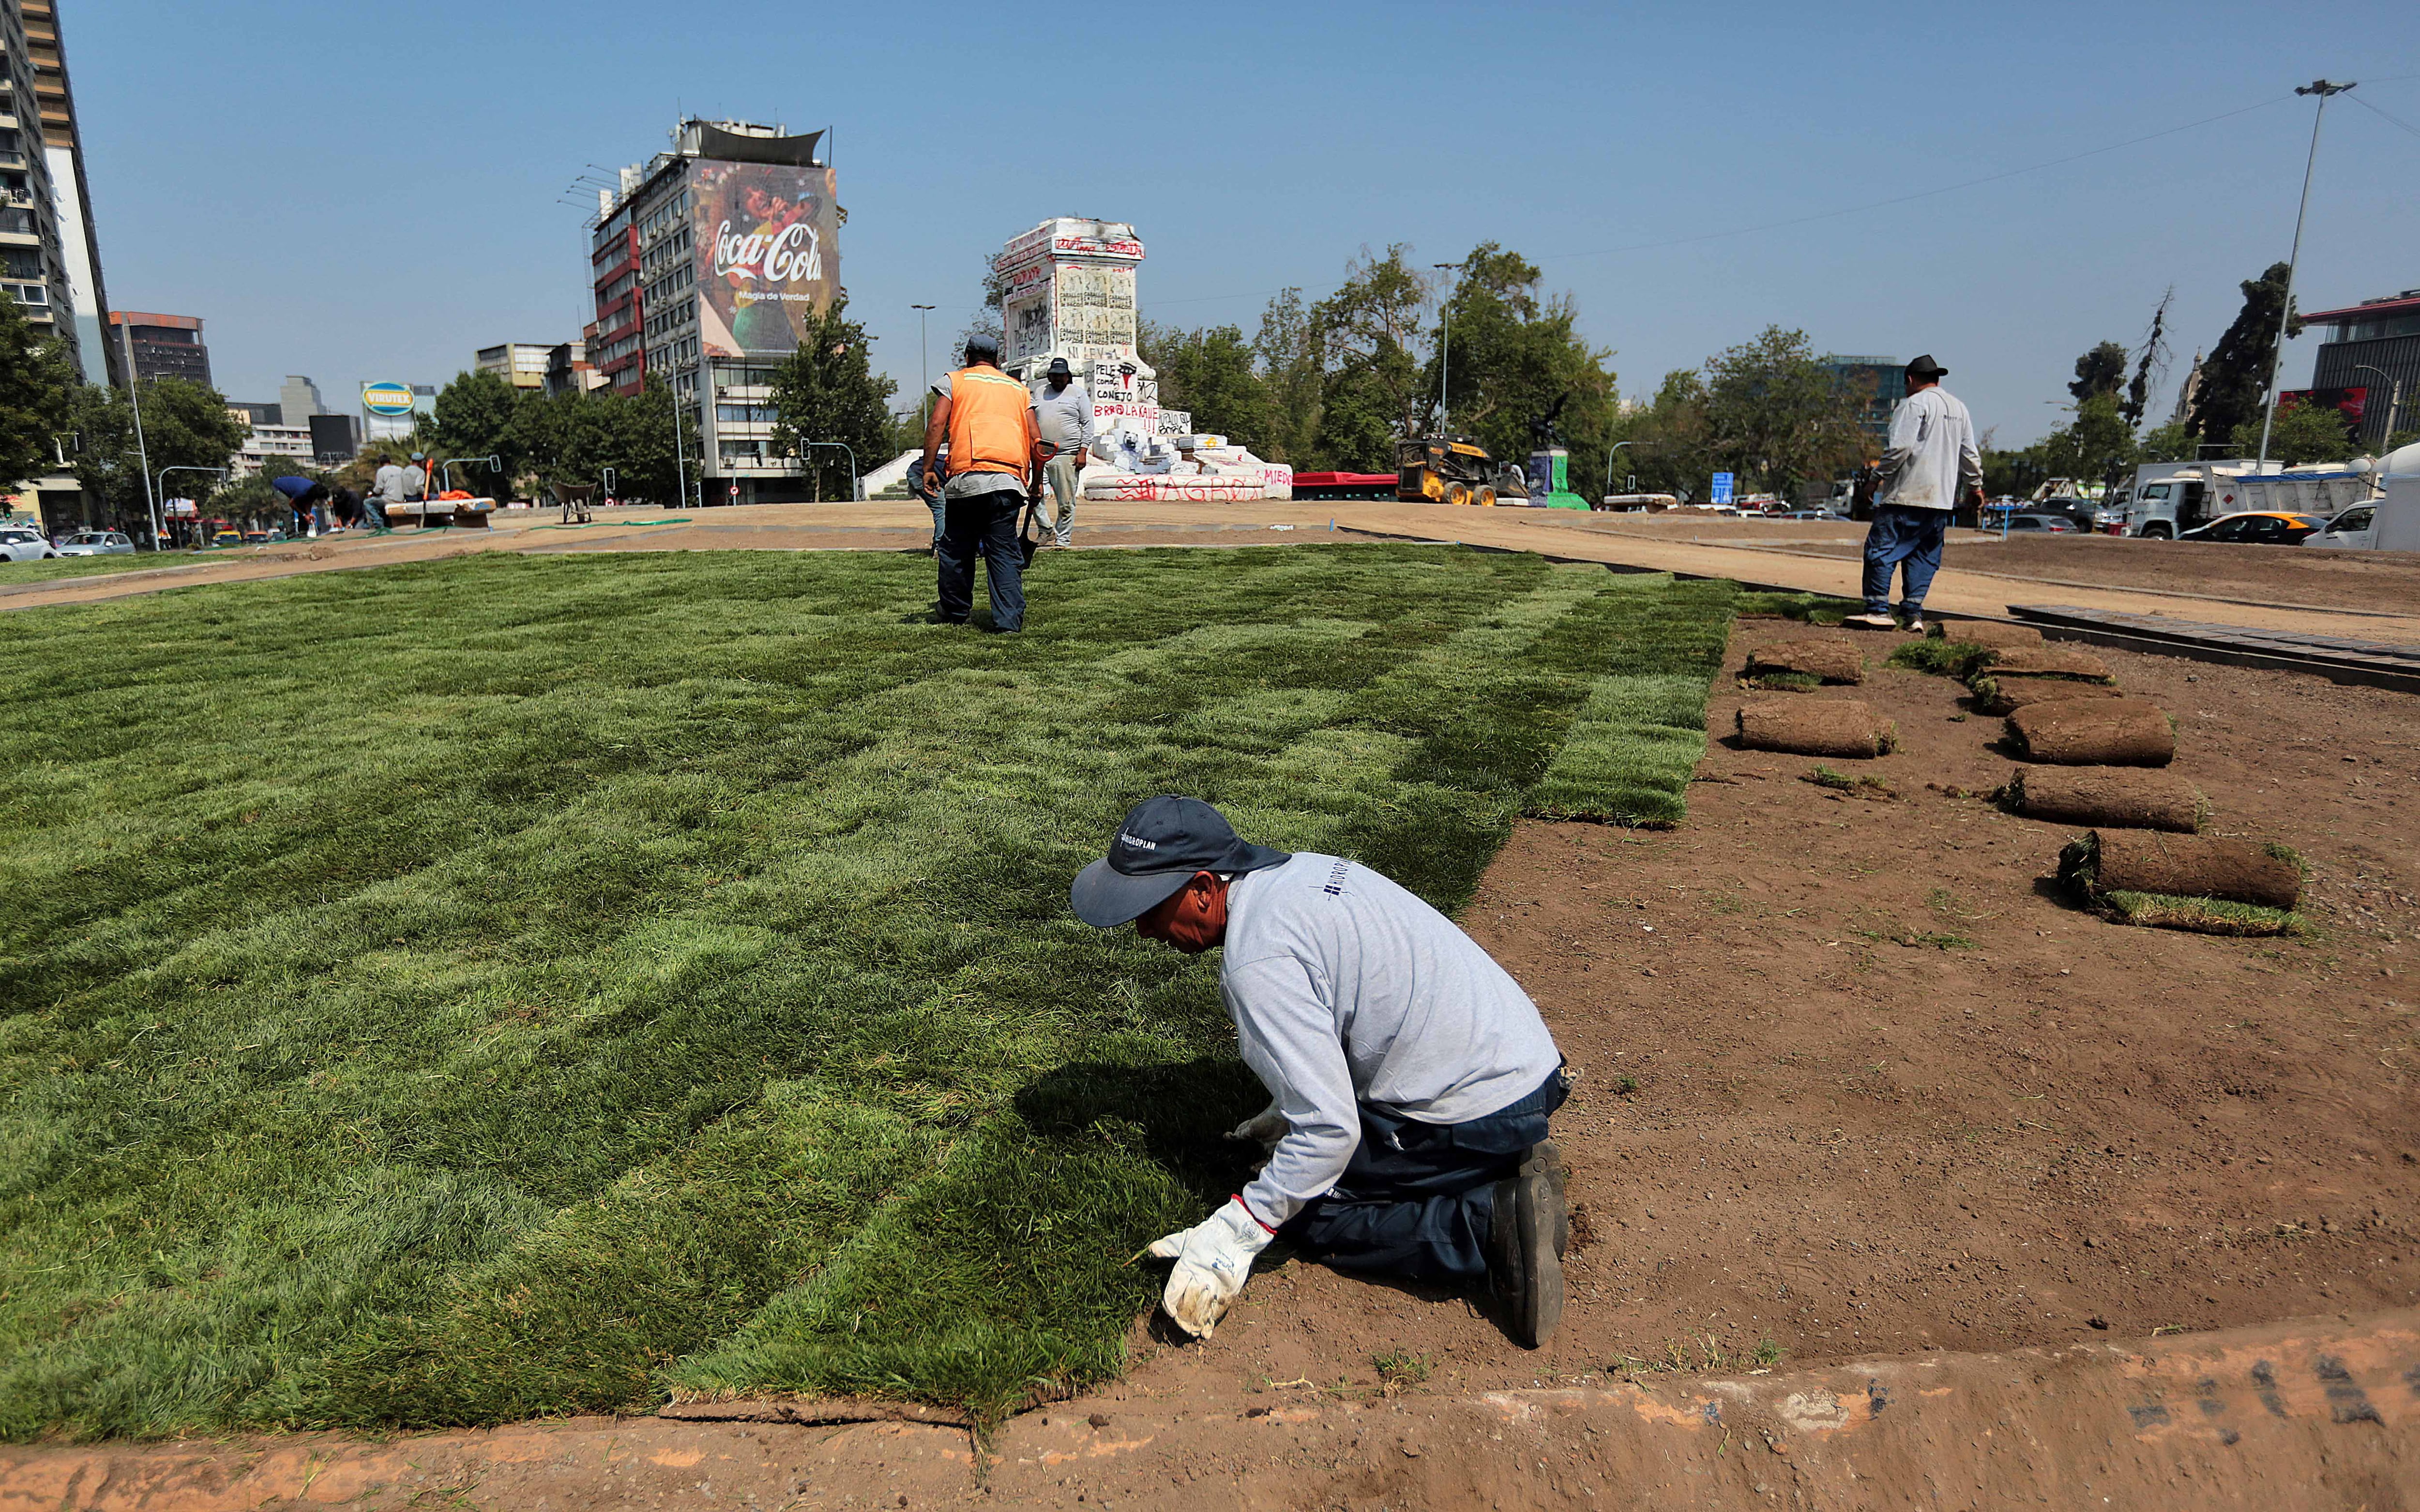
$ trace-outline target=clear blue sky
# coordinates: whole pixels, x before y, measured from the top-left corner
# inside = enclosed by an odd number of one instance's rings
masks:
[[[2136,341],[2164,288],[2175,285],[2176,378],[2234,315],[2240,282],[2288,253],[2312,112],[2290,89],[2324,74],[2413,130],[2341,99],[2329,108],[2301,272],[2305,309],[2420,285],[2420,16],[2407,0],[2353,0],[2311,11],[2267,3],[1890,7],[1431,5],[773,6],[432,0],[412,6],[60,0],[110,296],[119,307],[202,315],[220,386],[233,397],[271,400],[285,373],[310,374],[337,409],[362,378],[444,382],[484,344],[568,339],[589,315],[582,205],[556,203],[582,166],[644,161],[682,113],[836,127],[844,282],[908,404],[920,367],[914,301],[935,302],[934,357],[970,314],[985,255],[1049,214],[1131,220],[1147,245],[1140,302],[1155,320],[1254,328],[1270,290],[1332,288],[1357,249],[1406,240],[1421,264],[1458,258],[1482,239],[1523,252],[1571,294],[1632,395],[1772,323],[1805,329],[1823,350],[1939,358],[1982,424],[2013,445],[2055,424],[2074,356],[2098,340]],[[2069,157],[2247,107],[2247,113],[2062,165],[1831,219],[1751,230]],[[2312,337],[2289,348],[2288,385],[2307,378]]]

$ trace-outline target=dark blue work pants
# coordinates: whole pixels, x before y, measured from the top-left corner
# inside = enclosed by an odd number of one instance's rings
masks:
[[[1950,518],[1950,511],[1877,504],[1864,547],[1863,594],[1868,613],[1886,614],[1890,608],[1890,591],[1895,569],[1903,567],[1904,588],[1901,608],[1910,615],[1919,614],[1926,593],[1941,563],[1944,540]]]
[[[1485,1275],[1484,1247],[1491,1221],[1494,1183],[1512,1177],[1528,1150],[1548,1135],[1548,1119],[1569,1094],[1560,1068],[1535,1090],[1498,1112],[1456,1124],[1432,1124],[1407,1119],[1379,1105],[1360,1104],[1361,1140],[1334,1192],[1312,1202],[1279,1230],[1305,1257],[1352,1273],[1472,1282]]]
[[[1021,491],[1002,491],[962,500],[946,501],[944,528],[935,546],[939,583],[939,607],[941,619],[954,624],[967,623],[971,611],[975,560],[979,552],[984,562],[994,628],[1003,631],[1020,630],[1025,608],[1017,534],[1017,516],[1025,501]]]

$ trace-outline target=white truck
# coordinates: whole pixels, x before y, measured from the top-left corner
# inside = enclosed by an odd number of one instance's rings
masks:
[[[2255,510],[2279,511],[2325,518],[2369,500],[2375,491],[2369,462],[2286,468],[2273,462],[2264,470],[2249,459],[2144,465],[2137,468],[2133,482],[2110,502],[2124,512],[2123,534],[2150,539],[2174,539],[2181,532],[2228,514]]]
[[[2342,512],[2322,531],[2307,536],[2303,544],[2319,548],[2369,549],[2420,552],[2420,443],[2400,449],[2376,463],[2376,474],[2382,489],[2377,497]]]

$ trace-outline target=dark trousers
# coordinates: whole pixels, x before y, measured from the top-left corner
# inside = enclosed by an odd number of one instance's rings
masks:
[[[1894,572],[1903,566],[1904,585],[1902,608],[1912,615],[1919,611],[1930,585],[1941,563],[1944,540],[1950,518],[1949,511],[1878,504],[1864,547],[1863,594],[1869,613],[1887,613]]]
[[[984,562],[994,628],[1003,631],[1020,630],[1025,608],[1021,580],[1022,566],[1017,540],[1017,518],[1025,499],[1020,492],[1003,491],[970,499],[946,501],[944,528],[935,547],[938,568],[939,614],[945,622],[966,624],[971,610],[975,561],[979,552]]]
[[[1537,1089],[1495,1114],[1455,1124],[1428,1124],[1405,1119],[1380,1105],[1360,1104],[1361,1140],[1334,1192],[1311,1203],[1280,1230],[1304,1257],[1357,1273],[1469,1282],[1483,1277],[1495,1183],[1512,1177],[1531,1147],[1547,1138],[1549,1118],[1569,1094],[1560,1068]]]

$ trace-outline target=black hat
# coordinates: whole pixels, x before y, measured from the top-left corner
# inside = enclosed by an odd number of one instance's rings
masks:
[[[1927,353],[1917,357],[1906,364],[1905,372],[1912,377],[1936,378],[1947,374],[1947,369],[1938,364],[1931,354]]]
[[[1072,376],[1072,371],[1068,360],[1063,357],[1053,357],[1050,362],[1047,371],[1049,376],[1066,375]]]
[[[1199,799],[1164,795],[1146,800],[1131,809],[1109,845],[1107,857],[1085,866],[1071,887],[1071,907],[1084,922],[1104,929],[1129,923],[1174,894],[1199,872],[1241,873],[1274,867],[1291,858],[1289,854],[1242,841],[1217,809]]]
[[[964,351],[968,358],[997,363],[1001,349],[998,339],[989,333],[978,332],[969,335],[965,344]]]

